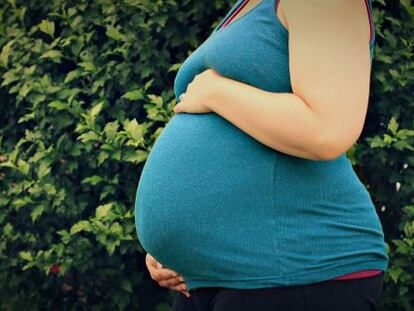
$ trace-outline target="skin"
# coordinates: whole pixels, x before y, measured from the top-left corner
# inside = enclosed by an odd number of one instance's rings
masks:
[[[181,292],[189,298],[191,294],[187,290],[187,286],[185,282],[183,277],[175,271],[167,268],[163,267],[161,263],[156,260],[153,256],[147,253],[145,259],[147,268],[149,272],[152,279],[157,282],[160,286],[168,288],[177,291]]]
[[[369,45],[369,23],[366,6],[363,0],[320,0],[316,1],[300,0],[282,0],[278,7],[277,15],[289,33],[289,67],[293,93],[273,93],[224,77],[211,68],[199,73],[188,86],[181,101],[174,108],[175,113],[216,113],[262,143],[276,150],[290,155],[312,160],[333,160],[346,151],[358,140],[363,128],[367,111],[370,86],[371,68]]]
[[[281,1],[279,7],[289,28],[289,67],[293,93],[278,93],[268,92],[250,85],[224,77],[210,68],[197,75],[189,85],[182,99],[174,108],[175,113],[202,113],[215,112],[257,140],[273,149],[290,155],[312,160],[334,160],[356,143],[363,129],[368,105],[371,67],[369,45],[369,26],[366,7],[364,0],[321,0],[315,1],[299,0]]]

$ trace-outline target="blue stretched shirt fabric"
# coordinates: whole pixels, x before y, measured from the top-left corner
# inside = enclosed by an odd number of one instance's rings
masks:
[[[164,265],[183,275],[189,290],[200,287],[258,288],[309,284],[331,279],[349,273],[371,269],[387,270],[388,260],[382,227],[374,205],[367,190],[357,176],[345,153],[335,160],[319,161],[292,156],[267,147],[216,113],[195,114],[180,113],[173,116],[157,139],[145,163],[136,192],[135,211],[137,235],[142,247]],[[239,0],[210,35],[182,64],[176,76],[174,89],[177,100],[197,74],[210,68],[229,78],[272,92],[292,92],[289,70],[288,31],[281,23],[275,12],[276,0],[263,0],[247,13],[223,28],[218,28],[242,2]],[[369,44],[372,57],[375,36],[372,34]]]

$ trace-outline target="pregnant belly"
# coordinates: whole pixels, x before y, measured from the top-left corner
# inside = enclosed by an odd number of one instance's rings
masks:
[[[259,226],[274,227],[273,190],[274,167],[276,151],[262,144],[215,113],[201,114],[180,113],[172,118],[156,141],[143,169],[136,193],[135,214],[138,237],[143,248],[166,266],[184,275],[211,278],[212,270],[208,271],[208,275],[202,276],[205,267],[213,262],[220,262],[220,250],[230,252],[234,261],[234,272],[240,271],[240,265],[252,263],[251,256],[257,256],[256,264],[269,261],[265,252],[261,254],[257,247],[257,238],[264,239],[254,234]],[[233,263],[214,266],[214,272],[218,276],[232,271],[220,271],[221,267],[231,269]],[[226,239],[229,233],[234,237],[235,231],[240,232],[239,239]],[[256,212],[270,217],[256,219]],[[239,245],[238,240],[244,240],[244,248]],[[272,238],[266,247],[272,247]],[[212,246],[217,252],[211,252]],[[263,266],[264,272],[267,267]]]
[[[238,282],[275,279],[292,282],[308,275],[314,275],[314,281],[318,281],[322,271],[328,271],[330,278],[352,272],[354,266],[366,269],[379,268],[375,266],[360,264],[385,261],[383,233],[380,222],[368,192],[359,180],[345,155],[331,161],[313,161],[287,155],[272,149],[259,142],[217,114],[191,114],[181,113],[172,118],[156,141],[143,169],[136,193],[135,212],[138,238],[144,249],[164,265],[178,272],[189,282],[199,280],[216,282],[234,280]]]

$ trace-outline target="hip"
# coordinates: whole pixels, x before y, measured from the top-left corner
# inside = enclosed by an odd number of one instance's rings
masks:
[[[193,294],[188,298],[180,292],[176,293],[173,303],[172,311],[211,311],[238,310],[242,311],[246,310],[261,310],[265,311],[270,310],[313,311],[335,310],[342,311],[355,310],[368,311],[377,310],[380,298],[383,288],[384,272],[373,276],[364,278],[342,281],[330,280],[311,284],[282,287],[272,287],[252,289],[243,289],[219,287],[207,287],[197,288],[190,292]]]

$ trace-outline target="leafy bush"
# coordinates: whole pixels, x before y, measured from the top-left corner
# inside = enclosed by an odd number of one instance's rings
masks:
[[[376,204],[378,213],[382,222],[388,247],[390,262],[385,277],[384,289],[379,310],[395,311],[404,310],[414,310],[414,213],[413,209],[414,187],[414,125],[413,121],[414,109],[414,103],[411,95],[414,89],[413,35],[414,31],[414,6],[408,1],[380,1],[374,1],[374,22],[376,26],[376,41],[372,75],[371,95],[369,108],[364,131],[359,143],[355,149],[357,167]]]
[[[193,5],[185,1],[178,7],[176,1],[156,2],[99,0],[95,1],[9,1],[2,5],[0,12],[0,63],[2,110],[0,136],[1,172],[0,223],[2,230],[0,245],[0,308],[9,310],[36,309],[55,309],[64,302],[68,309],[85,308],[119,310],[127,308],[150,310],[170,296],[150,279],[145,267],[144,254],[136,238],[133,210],[136,188],[140,171],[153,143],[172,114],[173,97],[172,82],[179,63],[198,42],[200,29],[207,31],[207,26],[195,22],[203,12],[211,11],[207,4]],[[188,20],[189,25],[181,24],[179,20]],[[186,36],[181,35],[185,28]]]

